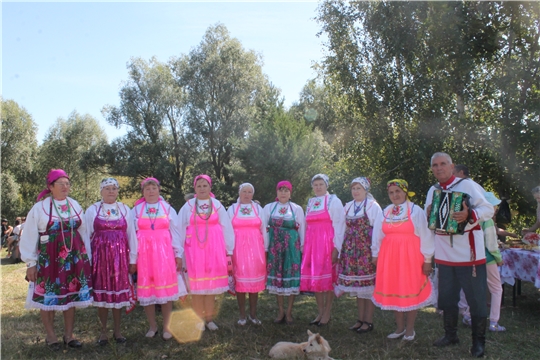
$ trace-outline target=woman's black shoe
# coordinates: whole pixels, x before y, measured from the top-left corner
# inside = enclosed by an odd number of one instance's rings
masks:
[[[78,340],[77,339],[73,339],[68,342],[66,342],[65,336],[63,339],[64,345],[67,345],[68,347],[75,348],[80,348],[82,347],[82,343]]]
[[[356,330],[357,334],[358,332],[359,334],[368,332],[373,331],[373,327],[374,328],[372,323],[364,322],[362,323],[368,325],[368,328],[366,329],[362,329],[361,327]]]

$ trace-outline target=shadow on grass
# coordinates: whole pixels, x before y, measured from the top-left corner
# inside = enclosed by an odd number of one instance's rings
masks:
[[[237,326],[238,310],[236,299],[229,295],[219,296],[216,320],[219,330],[215,332],[205,331],[199,341],[183,344],[173,340],[165,342],[159,337],[148,339],[144,337],[148,324],[142,307],[138,307],[131,313],[122,315],[122,333],[127,339],[126,344],[117,344],[112,341],[106,346],[101,347],[96,344],[100,329],[97,310],[93,308],[77,309],[74,335],[84,343],[83,349],[66,349],[56,354],[47,349],[44,342],[44,332],[38,311],[24,311],[24,302],[27,286],[23,279],[25,269],[23,263],[2,267],[2,312],[1,359],[195,359],[267,359],[270,348],[278,341],[302,342],[307,340],[306,329],[318,332],[328,340],[332,349],[330,356],[337,359],[470,359],[469,348],[471,344],[470,329],[460,326],[458,332],[461,341],[459,345],[439,349],[432,346],[432,342],[443,334],[442,320],[432,307],[421,310],[418,315],[415,328],[417,335],[415,341],[390,340],[385,337],[395,330],[393,312],[376,310],[374,318],[374,331],[360,335],[347,329],[357,320],[356,300],[345,296],[335,300],[332,320],[326,327],[308,326],[316,313],[315,299],[310,296],[298,296],[293,309],[294,325],[274,324],[273,320],[277,314],[276,297],[265,293],[260,295],[258,307],[258,317],[263,322],[262,326]],[[529,359],[540,358],[538,339],[540,328],[540,294],[531,283],[523,283],[523,297],[518,299],[517,307],[511,307],[511,290],[505,293],[505,307],[501,312],[500,323],[509,329],[504,333],[487,333],[486,359]],[[60,340],[63,332],[62,314],[57,312],[55,320],[55,330]],[[175,311],[189,306],[189,300],[175,303]],[[159,315],[158,320],[161,332],[161,320]],[[109,330],[113,320],[109,319]],[[112,340],[112,330],[108,336]]]

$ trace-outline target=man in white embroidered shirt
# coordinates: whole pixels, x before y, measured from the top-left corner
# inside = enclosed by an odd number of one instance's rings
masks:
[[[478,222],[489,220],[493,215],[493,206],[485,199],[480,186],[470,179],[463,179],[457,178],[453,175],[454,165],[449,154],[437,152],[431,157],[431,169],[439,183],[430,188],[427,195],[425,209],[428,217],[433,199],[433,192],[437,189],[461,192],[469,195],[469,205],[464,201],[462,210],[453,213],[452,218],[459,224],[466,224],[463,235],[451,234],[435,230],[435,262],[439,269],[439,287],[438,306],[443,312],[445,335],[436,341],[433,345],[441,347],[459,343],[457,329],[460,293],[462,288],[470,306],[472,322],[472,340],[471,355],[475,357],[484,357],[485,342],[486,320],[488,313],[486,303],[487,280],[483,233]]]

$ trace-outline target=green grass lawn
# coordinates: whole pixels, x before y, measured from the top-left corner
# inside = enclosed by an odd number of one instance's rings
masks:
[[[26,269],[24,264],[2,264],[1,269],[2,306],[1,311],[1,359],[10,359],[266,359],[270,348],[278,341],[302,342],[307,340],[307,329],[318,332],[328,340],[332,349],[330,356],[340,359],[470,359],[468,351],[471,344],[470,329],[460,325],[458,333],[461,341],[459,345],[441,349],[432,346],[432,342],[443,334],[442,320],[433,307],[426,308],[419,312],[416,324],[416,339],[411,343],[387,339],[386,336],[394,330],[393,312],[376,310],[373,332],[360,335],[347,330],[356,320],[356,307],[354,298],[342,297],[334,302],[333,316],[328,326],[320,328],[307,325],[316,315],[316,307],[314,297],[300,295],[295,303],[293,325],[275,325],[272,321],[277,314],[275,297],[265,293],[260,296],[258,314],[264,325],[258,327],[247,325],[243,327],[236,325],[238,319],[237,302],[231,295],[219,296],[219,314],[215,322],[221,327],[217,332],[205,331],[199,341],[182,344],[174,340],[165,342],[159,337],[148,339],[144,337],[148,327],[143,309],[139,307],[128,315],[123,315],[122,324],[123,334],[129,340],[124,344],[99,347],[96,343],[100,328],[96,309],[92,307],[76,311],[75,336],[85,343],[82,349],[67,349],[59,353],[52,353],[44,344],[44,332],[38,311],[28,311],[24,309],[27,285],[24,279]],[[500,323],[508,329],[505,333],[487,333],[486,349],[487,359],[540,359],[540,292],[530,283],[523,283],[522,296],[517,298],[517,307],[512,307],[512,287],[506,286],[505,302],[502,310]],[[61,340],[63,325],[61,313],[57,313],[55,324],[57,334]],[[188,301],[175,303],[175,309],[179,310],[188,306]],[[5,257],[5,251],[1,251],[0,257]]]

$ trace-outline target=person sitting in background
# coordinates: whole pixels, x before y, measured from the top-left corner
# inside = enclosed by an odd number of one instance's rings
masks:
[[[11,234],[12,230],[13,232],[13,227],[10,226],[7,219],[2,219],[1,222],[1,228],[2,234],[1,232],[2,239],[1,237],[2,247],[8,246],[7,245],[7,239]]]
[[[522,230],[522,235],[526,235],[527,233],[536,232],[536,230],[540,228],[540,186],[535,186],[537,187],[533,188],[531,192],[532,192],[533,196],[537,202],[536,221],[534,225],[528,228]]]
[[[7,239],[7,255],[9,258],[12,254],[14,244],[18,243],[20,237],[21,227],[21,218],[17,217],[15,221],[13,230],[12,230],[11,234]]]

